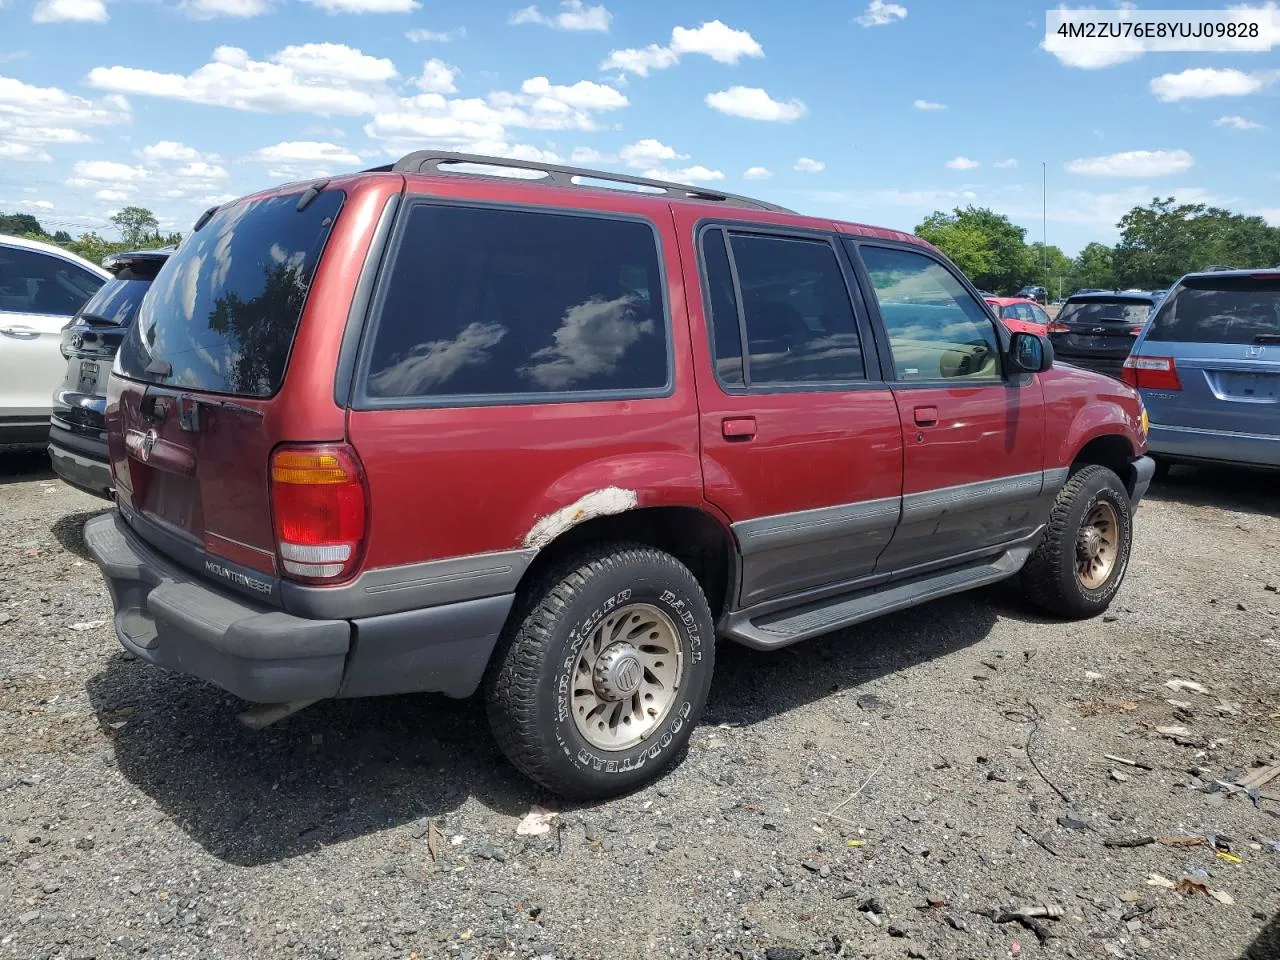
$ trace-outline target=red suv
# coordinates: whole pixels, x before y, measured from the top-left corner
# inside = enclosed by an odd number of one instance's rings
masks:
[[[1127,570],[1134,506],[1151,480],[1142,403],[1130,386],[1083,371],[1054,367],[1046,339],[1001,328],[961,272],[923,240],[897,232],[798,215],[749,198],[590,170],[417,152],[389,167],[260,193],[208,212],[159,273],[117,358],[106,415],[118,510],[88,522],[85,537],[111,588],[118,638],[138,658],[208,680],[245,699],[290,710],[319,699],[431,691],[464,698],[482,686],[496,739],[516,767],[554,791],[579,797],[615,794],[653,778],[681,752],[707,701],[717,637],[768,650],[1019,573],[1031,599],[1056,615],[1084,618],[1106,609]],[[494,176],[493,166],[514,168],[525,177]]]

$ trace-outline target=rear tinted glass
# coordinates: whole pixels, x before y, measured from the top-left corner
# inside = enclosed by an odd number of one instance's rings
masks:
[[[1062,308],[1057,318],[1058,322],[1103,323],[1120,323],[1128,325],[1142,324],[1146,321],[1152,308],[1149,302],[1126,299],[1102,299],[1093,298],[1086,300],[1069,300]]]
[[[1247,344],[1280,336],[1280,278],[1217,277],[1189,279],[1177,288],[1156,316],[1146,339],[1153,341]]]
[[[145,294],[151,285],[151,280],[127,280],[114,278],[103,285],[99,290],[84,306],[78,314],[78,319],[98,323],[113,324],[123,326],[132,322]]]
[[[302,212],[297,211],[298,194],[241,202],[220,210],[200,231],[190,236],[159,272],[121,349],[120,366],[126,376],[197,390],[251,396],[269,396],[279,388],[314,271],[345,194],[340,191],[323,191]]]
[[[369,398],[486,398],[586,393],[664,391],[668,382],[667,327],[656,237],[651,225],[640,221],[525,211],[419,204],[409,211],[376,321],[364,391]]]

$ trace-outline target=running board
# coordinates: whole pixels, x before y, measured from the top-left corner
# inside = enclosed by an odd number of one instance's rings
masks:
[[[748,611],[731,618],[722,635],[755,649],[774,649],[853,625],[881,615],[909,608],[928,601],[1000,581],[1018,573],[1034,548],[1030,545],[1015,547],[984,563],[949,570],[918,579],[840,595],[788,610],[757,615],[753,619]]]

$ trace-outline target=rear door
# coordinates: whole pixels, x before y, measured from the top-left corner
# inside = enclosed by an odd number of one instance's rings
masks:
[[[847,241],[860,260],[865,287],[872,291],[893,377],[893,392],[899,408],[904,456],[902,520],[877,569],[891,574],[926,565],[946,564],[1030,535],[1045,521],[1043,395],[1034,375],[1002,376],[1000,340],[985,311],[950,266],[920,247]]]
[[[1186,277],[1159,311],[1136,352],[1145,357],[1166,357],[1175,363],[1180,390],[1143,390],[1152,423],[1165,425],[1275,437],[1280,435],[1280,273]]]
[[[344,204],[344,192],[330,188],[299,211],[299,193],[252,198],[223,207],[179,248],[157,275],[118,354],[118,376],[112,376],[107,413],[113,468],[121,510],[137,529],[178,560],[223,577],[233,587],[255,594],[272,593],[269,580],[233,576],[234,565],[270,574],[276,569],[267,476],[269,454],[282,430],[283,406],[271,401],[280,389],[311,282],[331,229]],[[214,554],[230,563],[206,566],[205,554]],[[290,437],[294,439],[342,439],[338,437]]]
[[[809,590],[832,588],[871,574],[899,519],[903,449],[896,405],[882,377],[866,313],[842,250],[833,236],[818,232],[699,221],[695,212],[678,211],[676,217],[682,243],[694,242],[683,258],[692,315],[705,317],[705,328],[695,323],[693,336],[705,495],[732,520],[742,553],[740,606],[749,606]]]

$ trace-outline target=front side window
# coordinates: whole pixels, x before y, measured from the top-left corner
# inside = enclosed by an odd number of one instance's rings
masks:
[[[37,251],[0,245],[0,312],[63,316],[69,317],[75,314],[104,283],[103,279],[59,257]]]
[[[726,386],[833,384],[864,380],[866,376],[856,319],[836,252],[828,241],[732,232],[714,229],[704,235],[704,257],[711,302],[711,320],[718,376]],[[737,273],[737,287],[729,275],[725,244],[726,236]]]
[[[1034,322],[1042,326],[1047,326],[1050,321],[1046,312],[1038,306],[1034,305],[1029,305]]]
[[[890,343],[897,379],[906,382],[946,379],[991,379],[999,376],[999,347],[994,328],[981,306],[946,268],[928,256],[901,249],[861,246],[861,256],[872,283]]]
[[[669,383],[667,326],[657,244],[652,226],[641,221],[498,209],[420,204],[410,208],[377,317],[364,388],[367,397],[379,399],[507,396],[604,392],[662,392]]]

